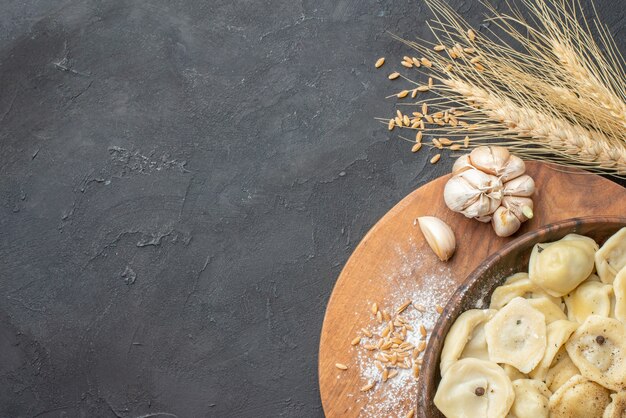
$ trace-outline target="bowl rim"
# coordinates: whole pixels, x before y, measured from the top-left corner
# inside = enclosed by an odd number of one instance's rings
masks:
[[[439,367],[434,361],[440,353],[446,335],[440,331],[459,315],[464,295],[477,284],[484,274],[497,262],[519,248],[528,245],[547,232],[565,229],[575,229],[581,225],[596,224],[613,224],[617,227],[626,227],[626,217],[616,216],[588,216],[567,219],[548,224],[517,237],[489,256],[465,278],[453,293],[446,304],[431,333],[437,342],[437,348],[430,339],[422,360],[429,371],[429,378],[419,379],[417,390],[417,404],[420,418],[427,418],[428,406],[433,400],[426,397],[429,391],[434,394],[433,390],[435,375],[432,371]]]

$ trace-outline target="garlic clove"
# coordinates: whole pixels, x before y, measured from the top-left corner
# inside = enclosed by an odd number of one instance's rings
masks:
[[[495,194],[493,193],[487,196],[489,199],[489,214],[493,214],[501,204],[501,198],[500,193]]]
[[[444,188],[444,199],[447,206],[453,211],[460,212],[466,209],[470,205],[474,203],[480,196],[481,192],[474,187],[463,178],[464,177],[456,176],[449,179]]]
[[[525,164],[523,160],[515,155],[510,155],[509,159],[500,174],[501,181],[504,183],[509,181],[520,176],[525,173]]]
[[[507,237],[513,234],[520,228],[521,224],[520,220],[515,215],[512,211],[502,206],[497,209],[493,215],[492,220],[492,225],[494,230],[498,236],[503,237]]]
[[[512,180],[504,184],[503,192],[505,196],[511,196],[528,197],[532,195],[535,190],[535,186],[534,181],[531,177],[527,175],[523,175]]]
[[[477,169],[473,168],[460,173],[454,177],[459,177],[464,179],[472,186],[482,192],[491,193],[502,190],[503,186],[501,180],[494,176],[486,173]]]
[[[499,176],[503,171],[510,156],[509,150],[504,147],[494,146],[481,146],[474,149],[470,154],[469,158],[472,165],[485,172],[490,174]]]
[[[502,205],[506,208],[513,212],[518,219],[523,222],[533,217],[533,212],[534,204],[532,199],[526,197],[512,196],[505,196],[502,200]]]
[[[464,215],[469,218],[482,217],[491,215],[500,205],[500,202],[490,198],[483,194],[479,196],[477,200],[469,206],[460,212]]]
[[[451,228],[439,218],[431,216],[424,216],[417,219],[421,230],[426,240],[431,248],[441,261],[447,261],[454,253],[456,246],[456,242],[454,234]]]
[[[454,163],[452,169],[452,175],[455,175],[467,170],[474,168],[471,164],[469,158],[469,154],[465,154],[458,158]]]

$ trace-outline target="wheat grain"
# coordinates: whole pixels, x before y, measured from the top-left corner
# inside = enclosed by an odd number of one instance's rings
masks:
[[[382,67],[383,66],[385,62],[385,58],[384,57],[380,57],[375,63],[375,67],[378,68]]]
[[[400,75],[398,72],[395,72],[391,73],[388,77],[388,79],[393,80],[397,79]]]
[[[336,363],[335,366],[338,369],[343,370],[347,370],[348,368],[348,366],[344,364],[340,363]]]
[[[371,308],[370,310],[373,315],[376,315],[379,309],[378,310],[378,305],[375,301],[371,306]]]
[[[370,390],[375,386],[375,382],[371,382],[361,387],[360,389],[362,392],[366,392]]]

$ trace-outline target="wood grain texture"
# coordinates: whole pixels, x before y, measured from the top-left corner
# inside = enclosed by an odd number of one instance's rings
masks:
[[[429,183],[412,192],[391,210],[367,233],[346,264],[337,281],[328,305],[321,334],[318,370],[322,404],[327,417],[356,417],[375,403],[383,402],[389,393],[382,389],[384,384],[378,385],[367,396],[358,390],[368,381],[363,379],[356,359],[364,348],[351,346],[350,341],[358,334],[360,329],[374,323],[368,306],[375,301],[393,308],[405,301],[400,295],[412,295],[423,291],[424,283],[428,279],[428,287],[437,288],[438,300],[430,300],[427,309],[433,310],[436,304],[444,306],[459,284],[487,257],[518,236],[547,224],[570,218],[586,216],[623,216],[626,212],[626,189],[599,176],[580,173],[564,173],[547,164],[527,161],[527,171],[535,180],[537,188],[535,196],[535,218],[525,223],[513,237],[499,238],[493,233],[491,225],[479,223],[447,209],[443,200],[443,188],[449,176],[444,176]],[[414,222],[417,216],[436,215],[453,227],[457,240],[457,250],[453,258],[446,264],[441,263],[431,251]],[[410,391],[399,391],[393,395],[399,398],[395,416],[416,406],[417,396],[414,386]],[[348,365],[349,370],[339,371],[334,365],[338,362]]]

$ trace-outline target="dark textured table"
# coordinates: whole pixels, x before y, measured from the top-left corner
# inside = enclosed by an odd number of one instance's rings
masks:
[[[450,170],[450,158],[432,167],[427,153],[410,154],[408,146],[373,120],[374,116],[388,116],[394,106],[381,98],[389,92],[389,81],[372,64],[381,54],[396,62],[406,50],[385,31],[408,37],[426,34],[427,10],[420,1],[308,1],[36,0],[25,2],[8,0],[0,3],[0,417],[322,417],[317,381],[317,349],[324,310],[337,275],[361,237],[394,204],[413,189]],[[600,16],[624,45],[624,1],[598,1]],[[476,25],[480,18],[474,2],[454,3]]]

